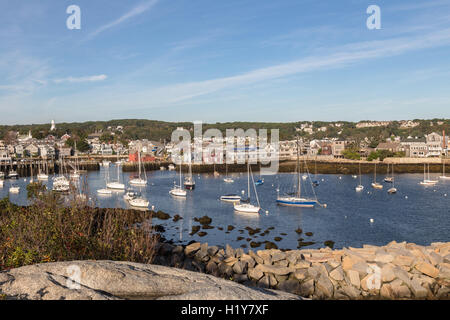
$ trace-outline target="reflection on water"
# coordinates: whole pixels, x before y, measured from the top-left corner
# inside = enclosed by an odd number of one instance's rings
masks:
[[[193,240],[219,245],[229,244],[237,248],[244,244],[249,245],[245,238],[249,237],[245,227],[260,228],[262,233],[270,227],[275,227],[268,234],[249,236],[255,241],[262,242],[266,240],[274,242],[281,248],[296,248],[299,237],[315,242],[310,248],[322,247],[325,240],[335,240],[335,247],[352,246],[361,246],[365,244],[383,245],[393,240],[427,244],[438,241],[449,241],[450,228],[449,207],[450,181],[441,181],[435,186],[425,187],[418,184],[423,178],[421,174],[410,174],[398,175],[395,185],[398,190],[397,194],[391,195],[387,194],[390,184],[385,183],[382,190],[371,189],[372,175],[363,176],[362,182],[365,187],[364,191],[357,193],[354,188],[359,183],[359,179],[354,179],[350,176],[330,175],[318,175],[312,179],[320,181],[320,185],[314,189],[320,202],[327,204],[327,208],[317,207],[313,209],[309,208],[282,207],[276,205],[277,187],[282,192],[292,191],[294,178],[290,173],[264,177],[264,184],[256,187],[263,210],[259,216],[234,211],[233,204],[220,201],[219,196],[226,194],[241,194],[244,189],[243,198],[247,197],[247,175],[238,173],[229,175],[234,179],[235,183],[224,183],[223,176],[215,177],[211,174],[195,175],[196,187],[194,191],[189,191],[186,198],[174,197],[168,194],[175,181],[180,181],[176,171],[155,171],[148,173],[149,184],[145,187],[134,188],[150,201],[150,206],[168,213],[173,217],[176,213],[183,218],[176,222],[170,220],[154,220],[158,224],[162,224],[166,230],[165,238],[186,243]],[[101,207],[113,207],[130,208],[123,196],[125,191],[115,191],[109,196],[101,196],[95,191],[105,187],[105,170],[109,170],[109,176],[117,178],[116,168],[112,166],[108,169],[90,172],[87,177],[87,189],[90,197]],[[213,229],[200,230],[207,232],[207,236],[189,235],[193,225],[200,225],[192,219],[205,215],[211,217]],[[26,185],[30,179],[12,181],[21,187],[20,194],[10,194],[11,201],[18,204],[27,204]],[[11,181],[6,180],[0,191],[0,197],[7,197]],[[311,194],[313,188],[306,180],[301,191]],[[313,236],[297,235],[295,230],[300,227],[305,232],[313,232]],[[120,173],[120,180],[128,183],[130,173]],[[231,232],[226,231],[229,224],[235,227]],[[52,176],[46,186],[52,188]],[[274,241],[274,237],[282,237],[281,242]],[[252,190],[252,201],[256,201]],[[237,237],[245,237],[238,241]]]

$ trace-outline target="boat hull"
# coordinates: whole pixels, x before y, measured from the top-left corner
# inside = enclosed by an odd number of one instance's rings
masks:
[[[221,196],[220,199],[221,201],[228,202],[240,202],[241,198],[240,196]]]
[[[141,199],[133,199],[129,201],[129,204],[134,207],[143,208],[148,208],[149,204],[149,201]]]
[[[234,206],[234,210],[238,212],[244,213],[259,214],[260,208],[252,205],[247,205],[243,204],[245,205],[236,205]]]
[[[124,184],[116,183],[109,183],[108,185],[107,183],[107,188],[110,189],[119,190],[123,190],[125,189],[125,185]]]
[[[190,190],[196,189],[195,188],[195,184],[184,184],[185,189]]]
[[[299,207],[306,207],[310,208],[315,206],[317,203],[317,201],[316,200],[308,199],[284,199],[280,198],[276,200],[276,201],[278,205],[286,206]]]
[[[137,179],[133,179],[129,181],[130,185],[139,186],[145,186],[147,185],[147,181],[145,180]]]
[[[170,190],[169,193],[170,194],[173,196],[180,197],[186,197],[187,194],[185,190],[179,189],[172,189],[174,190]]]

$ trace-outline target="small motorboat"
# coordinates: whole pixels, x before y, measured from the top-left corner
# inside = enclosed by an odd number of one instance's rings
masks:
[[[19,177],[18,173],[14,170],[11,170],[8,174],[8,178],[11,179],[18,179]]]
[[[124,195],[123,197],[125,201],[129,201],[136,198],[140,196],[140,194],[134,191],[130,190],[128,190]]]
[[[169,164],[168,166],[168,170],[173,171],[171,170],[175,170],[175,166],[173,164]]]
[[[425,181],[421,181],[420,184],[423,185],[430,186],[434,185],[438,183],[438,181],[432,180],[423,180]]]
[[[223,181],[227,183],[232,183],[235,181],[233,179],[229,178],[224,178]]]
[[[70,179],[75,180],[79,179],[80,178],[80,174],[79,173],[76,169],[74,172],[70,174]]]
[[[227,194],[229,195],[224,195],[220,197],[220,200],[226,202],[240,202],[241,198],[239,195],[235,194]]]
[[[129,204],[134,207],[144,208],[148,208],[149,204],[149,201],[143,198],[139,197],[129,200]]]
[[[389,189],[388,192],[389,194],[393,194],[397,192],[397,189],[394,187],[393,187]]]
[[[383,185],[379,184],[381,183],[374,182],[370,185],[374,188],[377,189],[383,189]]]
[[[47,181],[49,177],[47,174],[46,174],[41,173],[37,175],[37,179],[40,181]]]
[[[184,187],[189,190],[191,190],[195,189],[195,180],[191,177],[186,177],[184,184]]]
[[[256,186],[261,185],[265,184],[264,183],[264,179],[258,179],[255,183]]]
[[[109,189],[106,189],[105,188],[97,190],[97,193],[100,195],[111,195],[112,193],[113,192]]]
[[[16,194],[18,194],[20,191],[20,187],[15,185],[11,186],[9,189],[9,193]]]

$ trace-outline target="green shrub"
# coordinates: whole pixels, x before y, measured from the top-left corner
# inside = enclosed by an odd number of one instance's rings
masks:
[[[61,196],[51,192],[45,192],[36,194],[31,205],[26,207],[14,205],[7,199],[0,200],[0,269],[12,268],[37,263],[60,261],[83,260],[109,260],[130,261],[144,263],[150,263],[154,255],[154,250],[158,237],[151,226],[152,213],[133,210],[96,208],[85,203],[81,203],[74,198],[67,203]]]

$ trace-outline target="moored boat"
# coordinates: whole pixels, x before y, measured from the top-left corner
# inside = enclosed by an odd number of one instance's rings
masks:
[[[310,208],[315,206],[318,202],[316,198],[307,198],[301,195],[302,191],[302,184],[301,180],[307,180],[303,178],[304,176],[309,177],[309,173],[306,166],[307,174],[304,174],[301,178],[300,173],[300,167],[299,152],[300,148],[299,143],[297,137],[297,157],[296,174],[296,178],[297,184],[295,193],[288,194],[281,196],[279,194],[279,189],[276,190],[278,195],[276,200],[277,204],[282,206],[305,207]]]
[[[239,195],[235,194],[228,194],[220,197],[220,200],[226,202],[240,202],[241,198]]]
[[[371,184],[372,188],[377,189],[383,189],[383,185],[382,185],[376,181],[376,162],[374,165],[374,180]]]
[[[12,185],[9,189],[9,193],[16,194],[18,194],[20,191],[20,187],[15,185]]]
[[[134,207],[143,208],[148,208],[149,204],[149,201],[143,198],[139,197],[135,198],[134,198],[130,200],[129,199],[129,204]]]

